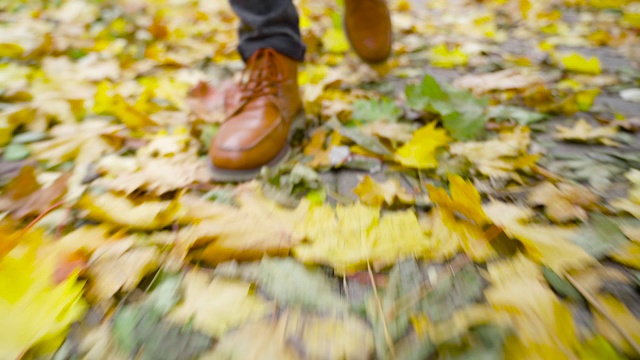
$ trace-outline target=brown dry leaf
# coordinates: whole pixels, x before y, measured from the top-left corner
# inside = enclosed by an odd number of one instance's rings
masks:
[[[18,177],[14,181],[14,186],[9,185],[11,192],[0,198],[0,209],[10,212],[14,218],[19,219],[29,216],[39,215],[49,209],[54,203],[62,198],[67,190],[67,182],[72,174],[69,173],[61,175],[49,186],[40,188],[40,185],[36,182],[33,169],[29,167],[25,167]],[[22,183],[25,189],[20,189]],[[32,191],[27,196],[26,191]],[[36,184],[38,188],[34,191]]]
[[[237,327],[249,321],[259,319],[274,313],[276,305],[263,299],[253,293],[251,284],[246,282],[215,278],[211,279],[209,275],[203,271],[195,269],[187,273],[182,282],[184,293],[183,301],[169,313],[167,319],[181,325],[191,323],[194,328],[218,339],[230,329]]]
[[[155,247],[134,247],[135,242],[133,238],[129,238],[103,245],[95,250],[89,261],[87,273],[91,280],[89,284],[88,295],[95,303],[110,299],[120,290],[127,292],[133,290],[144,276],[154,271],[159,267],[160,259],[160,252]]]
[[[594,258],[589,255],[581,248],[569,241],[576,233],[575,228],[554,226],[528,223],[526,222],[534,215],[532,210],[514,205],[495,201],[483,207],[486,213],[494,224],[502,229],[509,237],[519,240],[526,249],[529,257],[545,265],[558,274],[563,274],[568,270],[579,269],[597,262]]]
[[[469,74],[459,78],[454,81],[454,85],[458,87],[471,90],[475,95],[481,95],[491,91],[497,90],[502,91],[502,90],[523,89],[537,85],[541,85],[545,82],[540,75],[527,73],[519,69],[508,69],[496,72],[481,74]]]
[[[388,205],[392,205],[396,198],[403,203],[409,204],[413,202],[413,196],[408,193],[406,189],[402,186],[398,180],[390,179],[382,183],[377,182],[367,175],[364,178],[353,191],[357,195],[364,204],[376,207],[381,206],[384,202]]]
[[[261,259],[265,254],[273,256],[287,255],[291,248],[302,241],[303,237],[295,232],[295,225],[304,219],[307,204],[303,203],[295,210],[286,209],[258,193],[257,185],[253,183],[240,190],[236,199],[239,207],[216,203],[211,203],[210,207],[220,209],[218,217],[215,210],[211,210],[208,214],[213,215],[191,226],[181,230],[178,235],[180,245],[186,249],[191,248],[204,248],[202,252],[195,254],[197,258],[213,264],[233,259],[240,260]]]
[[[194,152],[180,153],[170,157],[129,158],[116,156],[110,156],[103,158],[97,167],[97,171],[104,171],[108,168],[118,167],[117,163],[120,162],[122,170],[115,173],[107,172],[105,177],[95,180],[92,185],[106,187],[111,190],[124,193],[126,195],[130,194],[137,190],[145,190],[154,194],[160,195],[170,191],[178,190],[197,183],[207,183],[211,177],[206,162],[199,159]],[[105,162],[110,162],[105,166]]]
[[[212,351],[200,357],[201,360],[240,359],[286,360],[296,360],[301,359],[296,352],[294,347],[287,343],[283,333],[283,327],[276,327],[279,322],[275,322],[270,320],[252,323],[244,326],[237,330],[226,333],[220,340]]]
[[[372,332],[365,322],[352,315],[319,315],[303,313],[299,310],[291,309],[281,315],[278,321],[268,320],[246,325],[234,332],[230,332],[223,336],[215,350],[206,359],[225,359],[234,358],[251,359],[255,358],[266,359],[301,359],[305,358],[334,360],[349,359],[370,359],[374,346]],[[253,339],[248,344],[246,339]]]
[[[233,79],[229,79],[217,86],[212,86],[205,82],[198,83],[189,93],[187,99],[187,103],[193,112],[198,118],[210,123],[220,123],[224,121],[226,117],[226,113],[231,110],[234,101],[230,98],[233,94],[235,85]]]
[[[468,159],[481,174],[491,177],[500,178],[508,178],[512,172],[523,169],[527,169],[530,166],[534,165],[539,156],[528,154],[527,150],[530,144],[530,129],[521,125],[510,132],[503,132],[499,134],[499,138],[480,142],[459,142],[450,145],[450,153],[453,155],[463,156]]]
[[[609,146],[620,146],[617,142],[611,139],[617,134],[617,128],[613,126],[608,126],[594,127],[591,125],[584,119],[580,119],[571,127],[567,127],[559,125],[556,127],[557,133],[553,135],[555,139],[570,141],[592,143],[600,143]]]
[[[35,158],[42,161],[46,161],[51,165],[57,165],[66,161],[73,160],[78,156],[80,150],[85,144],[94,142],[103,135],[114,133],[122,129],[122,126],[112,125],[105,121],[90,121],[88,120],[78,124],[64,124],[56,126],[49,131],[50,135],[54,136],[54,139],[34,143],[29,145],[29,149]]]
[[[635,202],[628,199],[618,199],[611,202],[611,205],[618,210],[625,211],[637,218],[640,219],[640,203]]]
[[[529,204],[536,206],[542,204],[545,208],[545,213],[550,220],[557,223],[565,223],[569,221],[576,220],[586,221],[588,215],[585,209],[589,209],[598,203],[600,198],[584,186],[565,183],[554,184],[547,182],[537,186],[529,193],[528,200]]]
[[[77,207],[88,211],[86,217],[91,220],[102,221],[139,230],[153,230],[160,229],[177,222],[185,212],[177,199],[172,201],[162,200],[152,200],[136,203],[126,197],[117,196],[109,192],[98,195],[90,194],[86,194],[77,202]]]
[[[387,139],[393,142],[403,144],[411,140],[417,127],[413,124],[394,122],[376,121],[374,122],[368,123],[361,128],[363,133],[381,138]]]

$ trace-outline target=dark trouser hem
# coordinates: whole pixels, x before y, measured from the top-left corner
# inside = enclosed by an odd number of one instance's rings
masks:
[[[261,39],[253,39],[244,41],[238,46],[238,50],[245,62],[255,51],[266,48],[271,48],[284,55],[297,61],[303,61],[306,49],[305,45],[296,40],[286,36],[272,36]]]
[[[291,0],[230,0],[231,5],[235,12],[241,20],[239,31],[240,44],[238,50],[245,61],[258,49],[271,48],[297,61],[303,61],[306,48],[301,38],[297,11]]]

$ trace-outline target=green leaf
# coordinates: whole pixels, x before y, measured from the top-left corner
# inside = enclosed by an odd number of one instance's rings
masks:
[[[572,240],[576,244],[582,248],[590,255],[596,258],[602,258],[612,251],[629,242],[626,237],[619,228],[615,221],[611,218],[600,214],[593,214],[590,218],[589,223],[581,227],[577,234]]]
[[[25,145],[21,144],[10,144],[4,148],[3,161],[16,161],[21,160],[26,158],[30,155],[30,151]]]
[[[135,358],[143,360],[161,359],[174,360],[196,358],[210,348],[212,344],[212,339],[204,334],[180,327],[162,319],[163,315],[170,311],[179,300],[180,276],[169,276],[158,285],[142,303],[125,306],[114,315],[112,330],[114,338],[120,347],[131,354]]]
[[[496,120],[500,122],[506,120],[512,120],[522,125],[526,125],[541,121],[546,119],[548,117],[544,114],[530,111],[520,107],[515,106],[501,105],[492,107],[488,109],[487,118]]]
[[[376,137],[368,135],[355,128],[349,128],[344,126],[334,117],[326,123],[332,130],[337,131],[343,136],[348,138],[364,148],[374,153],[382,155],[391,155],[391,153]]]
[[[577,301],[584,301],[584,298],[582,296],[574,286],[566,280],[557,275],[554,271],[546,267],[543,267],[543,274],[545,278],[554,291],[566,298]]]
[[[382,294],[381,302],[382,312],[386,316],[384,322],[373,298],[369,302],[366,310],[369,320],[373,327],[377,353],[381,358],[389,358],[385,337],[384,324],[386,325],[389,335],[394,342],[404,337],[409,329],[410,325],[410,316],[424,314],[428,315],[430,321],[436,323],[450,319],[456,311],[481,298],[485,282],[473,265],[467,265],[451,276],[441,277],[440,281],[422,298],[415,298],[410,307],[405,303],[407,297],[414,297],[425,292],[425,287],[429,283],[414,260],[406,260],[395,265],[390,272],[387,286]],[[406,338],[402,340],[402,347],[409,349],[414,347]],[[429,346],[425,346],[422,350],[427,351]],[[418,341],[429,341],[423,338]]]
[[[465,113],[454,112],[442,117],[443,127],[448,130],[453,137],[458,140],[470,140],[475,138],[484,133],[486,119],[481,115],[475,118],[472,114]]]
[[[323,271],[318,269],[309,269],[302,264],[290,258],[277,259],[265,258],[261,261],[259,275],[257,282],[260,288],[271,298],[277,301],[279,305],[297,305],[301,307],[318,311],[327,311],[343,313],[348,311],[348,303],[337,293],[335,285]]]
[[[320,269],[311,269],[291,258],[271,258],[265,257],[259,264],[255,262],[239,264],[233,261],[217,265],[213,275],[231,278],[239,278],[246,281],[255,283],[267,296],[277,301],[278,305],[293,305],[322,312],[345,313],[349,310],[349,305],[340,295],[337,291],[338,286]]]
[[[365,123],[383,120],[391,122],[396,122],[402,114],[402,110],[391,100],[384,98],[380,100],[371,99],[367,100],[358,100],[353,103],[353,109],[352,118],[357,121]]]
[[[411,85],[406,87],[405,92],[408,106],[413,109],[418,110],[425,110],[434,102],[446,100],[447,95],[443,90],[435,79],[429,75],[425,75],[421,83],[417,85]]]

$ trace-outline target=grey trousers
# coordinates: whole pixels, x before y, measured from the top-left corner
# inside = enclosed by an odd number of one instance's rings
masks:
[[[240,43],[238,49],[243,59],[247,60],[255,51],[265,48],[271,48],[295,60],[302,61],[305,53],[305,46],[301,39],[298,14],[292,0],[229,0],[232,8],[241,21],[239,32]]]

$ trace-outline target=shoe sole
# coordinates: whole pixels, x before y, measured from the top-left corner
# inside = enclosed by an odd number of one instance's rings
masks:
[[[233,170],[216,167],[209,157],[208,162],[212,179],[217,182],[242,182],[251,180],[257,177],[260,173],[263,167],[275,167],[285,162],[289,157],[291,153],[291,147],[288,145],[291,138],[296,131],[304,127],[304,123],[305,115],[304,111],[300,111],[294,118],[289,133],[288,138],[284,148],[280,152],[280,153],[266,164],[256,168],[241,170]]]

